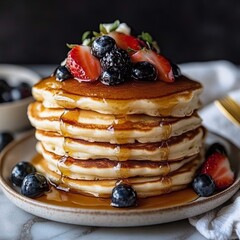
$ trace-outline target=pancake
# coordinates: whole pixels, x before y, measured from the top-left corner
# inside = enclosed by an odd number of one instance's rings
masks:
[[[121,162],[119,161],[113,161],[106,159],[89,159],[87,160],[75,159],[71,157],[57,155],[53,153],[46,150],[41,143],[38,143],[37,148],[38,152],[42,155],[46,162],[48,169],[60,175],[74,179],[92,180],[107,179],[124,179],[132,177],[143,177],[164,176],[172,172],[176,171],[187,163],[196,159],[198,156],[196,155],[183,159],[176,161],[169,162],[165,161],[158,162],[133,160]]]
[[[118,29],[118,20],[110,27],[113,32],[107,32],[104,25],[100,25],[99,39],[93,31],[93,37],[85,39],[82,45],[78,44],[71,46],[65,60],[57,68],[52,76],[43,79],[33,86],[32,93],[36,101],[28,106],[28,116],[31,123],[36,129],[35,135],[38,141],[36,147],[39,154],[33,163],[37,170],[45,175],[55,187],[61,190],[76,192],[97,197],[114,197],[113,188],[122,183],[130,185],[128,189],[132,194],[142,198],[164,194],[185,188],[191,183],[203,159],[205,130],[202,126],[202,121],[197,112],[201,105],[199,97],[203,89],[201,84],[182,75],[179,68],[158,52],[157,42],[148,41],[151,37],[144,32],[140,38],[132,36],[129,44],[130,28],[127,35],[115,36],[114,31]],[[116,195],[123,197],[127,194],[120,194],[116,188]],[[123,205],[125,207],[130,204],[125,199]],[[113,206],[120,207],[119,203]]]
[[[57,133],[38,130],[36,132],[36,137],[43,145],[45,149],[58,155],[67,156],[65,155],[78,159],[93,159],[106,158],[115,161],[136,160],[169,161],[179,159],[197,154],[199,153],[202,146],[204,135],[203,127],[202,129],[201,127],[183,134],[179,137],[173,137],[164,141],[153,143],[144,143],[122,144],[123,145],[98,142],[90,142],[82,140],[65,137]]]
[[[138,197],[142,198],[164,194],[185,188],[192,180],[194,176],[196,171],[202,162],[200,155],[196,159],[186,164],[177,171],[171,173],[166,176],[150,177],[143,177],[129,178],[125,180],[114,179],[114,180],[109,179],[105,180],[80,180],[74,179],[60,175],[55,172],[50,170],[47,163],[43,158],[34,164],[38,171],[42,173],[60,189],[68,191],[78,192],[85,195],[91,195],[97,197],[111,197],[112,189],[118,184],[122,182],[129,184],[137,191]]]
[[[29,105],[28,114],[30,120],[33,126],[40,130],[57,132],[65,137],[70,137],[76,139],[80,139],[92,142],[102,142],[117,143],[121,144],[138,142],[142,143],[157,142],[170,138],[174,136],[178,136],[184,133],[195,129],[201,125],[201,118],[195,113],[188,117],[181,118],[155,117],[144,115],[135,115],[117,116],[109,114],[101,114],[96,112],[77,109],[66,110],[61,108],[52,109],[46,108],[39,102],[36,102]]]
[[[123,84],[110,87],[105,85],[98,81],[88,82],[82,82],[72,79],[62,82],[63,83],[56,81],[55,77],[50,77],[42,80],[33,87],[32,92],[36,100],[42,102],[45,107],[50,108],[77,108],[94,111],[105,114],[123,115],[136,114],[144,114],[152,116],[168,116],[179,117],[190,116],[194,111],[200,107],[199,96],[202,91],[202,87],[200,83],[191,80],[184,76],[181,76],[172,84],[161,81],[144,82],[138,81],[129,81]]]

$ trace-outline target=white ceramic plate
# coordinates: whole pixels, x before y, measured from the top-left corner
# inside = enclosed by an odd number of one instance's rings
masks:
[[[236,174],[236,179],[233,185],[227,189],[208,198],[199,198],[192,202],[180,206],[163,209],[156,208],[143,210],[139,209],[123,209],[103,210],[63,207],[55,205],[42,203],[36,199],[32,199],[22,196],[13,188],[9,178],[11,173],[12,168],[18,161],[28,161],[36,154],[35,149],[36,140],[32,134],[26,136],[11,144],[2,152],[0,160],[0,184],[5,195],[16,205],[26,211],[35,215],[52,220],[67,223],[77,224],[81,225],[114,227],[135,226],[143,226],[170,222],[194,216],[210,210],[222,204],[226,201],[239,189],[240,183],[240,151],[232,144],[226,140],[210,132],[207,137],[207,145],[217,141],[224,144],[230,154],[231,164]]]

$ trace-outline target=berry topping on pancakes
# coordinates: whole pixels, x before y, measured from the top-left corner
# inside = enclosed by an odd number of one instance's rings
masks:
[[[61,81],[73,78],[79,81],[89,81],[89,82],[98,80],[105,85],[117,85],[129,81],[135,81],[139,80],[144,81],[163,81],[169,83],[174,82],[176,78],[181,77],[181,72],[178,66],[174,64],[161,54],[157,42],[153,40],[153,39],[149,33],[143,32],[137,36],[130,35],[130,28],[125,24],[121,23],[117,20],[112,24],[100,24],[99,31],[100,32],[90,31],[85,32],[82,37],[82,43],[77,45],[67,45],[71,48],[66,59],[65,64],[61,65],[55,73],[56,79]],[[148,62],[146,63],[138,63],[140,62]]]
[[[91,51],[90,47],[81,45],[80,45],[73,47],[68,54],[67,60],[66,63],[67,68],[69,69],[71,73],[77,80],[88,81],[92,81],[97,80],[101,72],[101,68],[98,59],[94,57],[91,53]]]

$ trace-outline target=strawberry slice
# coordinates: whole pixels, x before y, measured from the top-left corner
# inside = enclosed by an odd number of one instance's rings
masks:
[[[206,162],[202,165],[201,173],[207,174],[211,176],[215,183],[217,189],[220,190],[226,189],[228,187],[234,182],[234,173],[232,172],[228,158],[225,155],[218,152],[215,152],[207,158]]]
[[[101,68],[99,60],[91,54],[91,48],[87,46],[79,45],[77,45],[70,50],[67,57],[66,65],[68,69],[69,69],[71,73],[77,80],[84,81],[93,81],[98,79],[101,73]]]
[[[165,57],[159,54],[152,50],[143,48],[145,49],[142,49],[133,54],[131,57],[132,62],[137,63],[135,62],[145,61],[149,62],[155,66],[158,71],[159,78],[164,81],[167,82],[172,82],[175,80],[171,64],[170,63]]]
[[[119,32],[113,31],[115,32],[110,32],[108,35],[113,38],[116,42],[116,45],[120,48],[127,51],[128,50],[132,50],[137,51],[141,49],[142,48],[140,42],[136,37]],[[132,51],[128,52],[131,53],[131,52]]]

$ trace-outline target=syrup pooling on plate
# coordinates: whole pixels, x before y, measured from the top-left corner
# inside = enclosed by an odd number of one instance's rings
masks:
[[[180,189],[185,188],[188,182],[188,177],[191,177],[192,172],[198,168],[199,164],[199,159],[201,159],[201,156],[194,156],[187,161],[179,171],[174,171],[167,175],[159,177],[158,176],[154,177],[154,176],[137,177],[121,179],[116,179],[116,175],[113,179],[98,178],[88,179],[78,179],[78,174],[67,176],[57,173],[58,171],[52,169],[49,165],[49,163],[42,158],[38,158],[38,161],[34,161],[34,164],[39,172],[47,174],[51,182],[57,182],[59,185],[59,178],[65,187],[82,194],[87,194],[95,196],[101,196],[110,197],[112,187],[120,181],[126,181],[129,183],[137,190],[140,197],[145,197],[149,196],[160,195],[170,191],[171,190],[175,191]],[[88,165],[88,161],[84,161],[87,165]],[[111,171],[114,171],[113,167],[111,167]],[[81,174],[79,175],[83,177],[85,175]],[[85,176],[88,177],[88,175]]]
[[[87,209],[111,210],[113,209],[110,205],[110,199],[106,198],[97,198],[91,197],[69,192],[58,190],[52,187],[50,192],[37,199],[43,203],[47,203],[64,207],[71,207]],[[157,209],[155,208],[161,209],[173,207],[182,205],[188,203],[197,199],[198,197],[192,189],[188,188],[187,189],[178,191],[174,193],[168,194],[161,197],[153,197],[139,200],[137,209]]]
[[[38,198],[39,199],[34,200],[34,206],[37,206],[49,209],[49,215],[43,215],[47,218],[52,218],[53,216],[55,221],[64,221],[64,216],[60,213],[69,214],[76,214],[76,218],[70,223],[84,224],[88,223],[83,222],[88,213],[91,218],[94,214],[95,219],[99,219],[97,214],[107,216],[106,218],[106,222],[109,216],[108,213],[117,218],[115,227],[122,223],[119,217],[124,215],[130,217],[130,223],[132,220],[132,215],[139,219],[139,216],[150,215],[149,219],[153,219],[155,216],[160,217],[156,221],[152,222],[147,221],[144,225],[157,224],[193,216],[192,214],[200,214],[207,209],[212,209],[213,207],[212,203],[217,206],[221,204],[231,197],[237,190],[237,186],[239,181],[239,175],[237,172],[239,169],[236,159],[239,154],[239,150],[225,139],[219,137],[210,133],[207,135],[207,143],[210,144],[216,142],[225,143],[228,151],[230,159],[232,159],[231,163],[237,173],[236,178],[236,183],[224,192],[217,192],[218,194],[208,198],[200,198],[199,200],[187,203],[184,203],[174,208],[169,207],[162,211],[161,207],[165,206],[165,203],[160,204],[162,206],[155,208],[151,208],[145,212],[143,205],[135,207],[131,209],[114,209],[110,207],[101,211],[98,206],[89,207],[87,211],[79,205],[76,210],[69,208],[65,208],[73,203],[61,203],[61,202],[54,204],[54,201],[47,200],[48,205],[45,205],[45,202]],[[10,159],[12,154],[16,153],[16,146],[20,146],[17,149],[29,149],[29,146],[33,150],[35,142],[34,137],[32,136],[21,140],[8,152],[3,157],[2,162],[3,172],[9,172],[9,166],[12,166]],[[34,209],[32,209],[31,204],[32,201],[22,197],[18,198],[16,194],[16,189],[9,185],[9,177],[5,175],[2,175],[1,183],[3,187],[12,190],[12,197],[19,199],[24,202],[27,202],[29,207],[24,207],[24,209],[33,213]],[[178,191],[174,193],[175,198],[173,200],[181,201],[181,197],[186,198],[186,191]],[[26,157],[27,151],[21,151],[22,155],[18,155],[18,159],[23,160],[28,158],[29,154],[34,155],[35,151],[30,151]],[[165,196],[169,196],[169,194],[157,197],[156,203],[159,204],[161,199],[165,199]],[[84,213],[83,218],[76,222],[80,213]],[[96,198],[92,198],[88,201],[89,205],[91,200],[94,206],[94,199],[96,199],[96,206],[98,202]],[[51,209],[58,209],[58,214],[56,215]],[[92,223],[92,217],[88,224],[99,224],[96,222]],[[156,198],[149,198],[152,204],[154,200]],[[129,226],[129,223],[126,223],[124,218],[125,226]],[[61,220],[57,217],[60,215],[63,216]],[[83,196],[77,193],[78,197],[82,197]],[[173,219],[173,215],[179,218]],[[17,163],[17,158],[13,163]],[[142,202],[140,198],[139,200],[140,204]],[[69,197],[67,201],[71,201]],[[108,199],[108,203],[110,203],[110,199]],[[171,202],[167,199],[167,203]],[[62,197],[66,200],[68,198]],[[178,193],[182,193],[179,196]],[[169,212],[171,216],[168,216]]]
[[[61,179],[56,187],[57,187],[58,188],[52,187],[50,191],[38,199],[38,200],[43,202],[61,206],[91,209],[113,209],[110,205],[110,198],[97,198],[75,193],[73,192],[69,192],[69,188],[65,186]],[[194,200],[198,197],[194,191],[190,188],[186,188],[188,189],[178,191],[173,193],[161,196],[147,198],[138,200],[138,209],[144,209],[157,208],[162,209],[176,206],[185,204]],[[33,158],[32,163],[36,165],[42,160],[42,156],[38,154]],[[171,181],[168,179],[164,179],[168,186],[169,187],[165,189],[165,193],[169,192],[171,185]],[[126,180],[120,180],[127,183],[128,183],[126,178]]]

